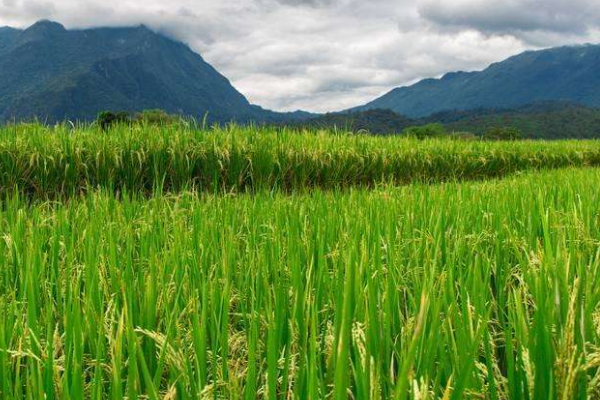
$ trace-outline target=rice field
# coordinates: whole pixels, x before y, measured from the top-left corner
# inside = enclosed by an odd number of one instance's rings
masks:
[[[15,189],[28,197],[51,199],[73,196],[99,189],[120,193],[175,193],[183,191],[200,191],[212,193],[242,193],[266,191],[299,192],[318,188],[325,189],[357,187],[371,188],[381,184],[396,185],[487,179],[507,176],[521,171],[563,168],[600,166],[600,141],[520,142],[491,142],[439,139],[423,141],[397,137],[377,137],[319,132],[300,133],[283,129],[227,127],[207,129],[182,124],[170,126],[119,126],[106,133],[96,128],[61,125],[51,128],[38,125],[19,125],[0,128],[0,195],[13,193]]]
[[[119,126],[106,133],[91,127],[23,125],[0,127],[0,399],[577,399],[600,398],[600,165],[600,141],[500,142],[425,140],[234,126],[208,129],[183,124],[175,126]]]
[[[92,132],[42,131],[30,126],[17,133],[4,129],[0,138],[0,177],[4,191],[0,212],[0,396],[4,399],[460,399],[581,399],[600,397],[600,168],[584,168],[532,171],[497,179],[484,179],[517,171],[573,165],[595,166],[600,152],[597,142],[508,143],[413,142],[403,139],[282,135],[266,131],[264,139],[250,132],[182,133],[172,136],[165,130],[137,138],[119,130],[102,137]],[[252,164],[253,190],[249,194],[236,179],[244,168],[236,163]],[[217,174],[215,186],[228,193],[205,190],[200,171]],[[282,173],[287,167],[295,172],[285,186]],[[155,190],[158,176],[170,190]],[[363,178],[343,169],[347,166],[364,172]],[[463,178],[478,173],[479,181],[459,182]],[[392,182],[414,183],[399,187]]]

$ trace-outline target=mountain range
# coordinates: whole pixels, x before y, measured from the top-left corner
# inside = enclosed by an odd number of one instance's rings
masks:
[[[345,118],[330,113],[322,117],[304,112],[278,113],[252,104],[222,75],[187,45],[142,26],[126,28],[100,28],[80,30],[68,30],[60,24],[52,21],[40,21],[26,29],[0,28],[0,122],[37,118],[47,122],[66,120],[93,120],[100,111],[109,110],[135,112],[147,109],[162,109],[168,112],[202,118],[207,114],[210,121],[293,123],[310,119],[327,123]],[[584,45],[526,52],[490,66],[482,71],[449,73],[438,79],[426,79],[411,86],[397,88],[365,105],[348,110],[355,113],[354,123],[360,125],[382,120],[385,129],[397,129],[415,121],[428,121],[462,115],[460,123],[467,121],[490,121],[492,115],[514,115],[517,120],[533,114],[529,108],[531,104],[560,104],[562,119],[575,112],[593,119],[600,102],[600,45]],[[459,120],[442,122],[448,125],[459,124]],[[518,112],[524,106],[528,112]]]

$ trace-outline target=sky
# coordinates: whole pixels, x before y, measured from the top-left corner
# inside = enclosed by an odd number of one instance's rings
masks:
[[[251,102],[273,110],[290,111],[299,109],[316,112],[337,111],[366,103],[396,87],[410,84],[424,78],[441,76],[444,72],[481,70],[490,64],[526,50],[570,44],[600,43],[600,0],[168,0],[0,0],[0,26],[26,27],[39,19],[51,19],[73,29],[103,26],[123,26],[143,24],[186,43],[229,79]]]

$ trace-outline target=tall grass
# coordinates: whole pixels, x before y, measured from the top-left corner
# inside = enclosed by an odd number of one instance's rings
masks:
[[[179,125],[168,127],[138,126],[120,126],[107,133],[91,128],[72,129],[66,126],[47,128],[35,124],[0,128],[0,192],[11,192],[16,188],[30,196],[47,198],[73,195],[95,188],[151,194],[158,188],[173,192],[190,189],[214,192],[240,192],[264,190],[279,190],[294,191],[317,187],[323,188],[360,186],[367,187],[383,182],[398,184],[491,178],[531,169],[548,169],[572,166],[600,166],[600,141],[529,142],[496,143],[449,140],[422,141],[395,137],[372,137],[360,135],[333,135],[329,133],[297,133],[264,128],[243,128],[234,126],[223,129],[201,130]]]
[[[287,196],[271,194],[218,196],[183,194],[145,199],[125,196],[117,202],[112,192],[90,194],[78,200],[27,204],[17,195],[5,198],[0,215],[0,398],[131,398],[335,399],[476,398],[583,399],[600,397],[600,191],[600,172],[595,169],[558,171],[491,182],[324,192]],[[101,148],[117,138],[95,138],[86,133],[72,138],[56,135],[50,143],[95,143]],[[350,148],[365,144],[365,155],[370,141],[359,137]],[[453,144],[429,143],[430,148],[453,149]],[[493,151],[510,147],[478,145]],[[336,140],[318,139],[333,147]]]

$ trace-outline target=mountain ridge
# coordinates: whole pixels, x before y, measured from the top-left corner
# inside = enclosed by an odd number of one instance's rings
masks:
[[[57,22],[42,20],[25,29],[1,28],[0,34],[0,121],[20,120],[36,118],[49,122],[65,120],[91,120],[102,110],[121,110],[131,112],[159,108],[171,113],[187,115],[201,118],[208,114],[209,121],[216,122],[276,121],[306,117],[304,113],[276,113],[252,104],[220,73],[187,45],[151,30],[143,25],[135,27],[68,30]]]
[[[600,107],[600,93],[596,90],[600,85],[600,45],[587,44],[583,45],[565,46],[536,51],[526,51],[490,65],[481,71],[465,72],[460,71],[446,73],[440,79],[430,78],[419,81],[413,85],[395,88],[382,96],[362,106],[357,107],[351,110],[386,109],[414,118],[418,118],[446,110],[466,110],[480,108],[511,108],[542,101],[565,101],[577,103],[592,107]]]
[[[153,31],[144,25],[111,28],[67,29],[57,21],[40,20],[24,30],[0,26],[0,122],[37,118],[46,122],[66,120],[93,120],[99,111],[114,110],[133,112],[156,108],[172,113],[202,118],[208,114],[210,122],[292,122],[321,116],[300,111],[284,113],[271,111],[250,103],[227,79],[186,44]],[[587,44],[559,47],[537,51],[527,51],[492,64],[481,71],[467,72],[463,71],[449,72],[438,78],[425,79],[410,86],[396,88],[365,105],[341,112],[358,112],[372,110],[389,110],[411,119],[422,119],[433,114],[446,112],[450,114],[479,109],[510,109],[547,101],[575,103],[594,108],[600,104],[600,45]],[[390,127],[402,126],[407,121],[380,113],[359,115],[358,122],[375,119],[388,120]],[[323,121],[341,120],[337,113],[328,113]]]

